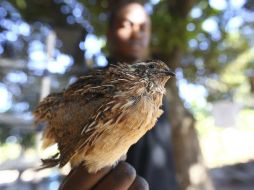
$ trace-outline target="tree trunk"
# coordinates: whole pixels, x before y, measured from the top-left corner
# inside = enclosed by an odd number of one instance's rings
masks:
[[[210,190],[214,189],[213,187],[201,153],[198,138],[195,129],[195,121],[191,114],[185,109],[180,98],[178,94],[178,89],[176,85],[175,80],[167,85],[167,98],[169,101],[170,106],[169,113],[169,117],[171,122],[172,128],[172,134],[173,154],[175,162],[176,172],[176,176],[181,190]]]
[[[185,108],[181,99],[179,95],[179,91],[175,80],[170,80],[167,84],[167,95],[166,97],[169,103],[169,120],[171,121],[172,131],[172,136],[173,154],[175,162],[176,174],[177,180],[179,184],[181,190],[212,190],[214,189],[203,159],[201,152],[197,135],[195,128],[195,120],[190,112]],[[177,67],[181,57],[181,48],[175,48],[172,52],[163,58],[165,62],[169,64],[169,67],[175,70]]]

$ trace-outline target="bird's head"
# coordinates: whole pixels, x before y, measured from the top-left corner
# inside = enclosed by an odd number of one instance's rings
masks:
[[[164,88],[165,84],[170,78],[175,76],[175,75],[168,67],[165,63],[159,60],[147,60],[149,61],[144,61],[131,64],[123,63],[119,63],[116,65],[112,65],[114,69],[112,71],[121,78],[124,78],[130,81],[133,81],[133,86],[137,82],[142,82],[146,84],[150,90],[153,90],[158,87],[160,88]]]
[[[137,76],[141,79],[145,80],[146,81],[151,82],[157,85],[161,85],[164,86],[168,79],[175,76],[175,75],[168,67],[165,63],[159,60],[149,60],[147,61],[139,62],[132,64],[129,66],[131,71]]]

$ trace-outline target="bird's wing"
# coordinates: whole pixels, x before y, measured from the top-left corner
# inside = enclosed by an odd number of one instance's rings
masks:
[[[33,114],[35,118],[35,122],[38,123],[49,120],[53,117],[53,113],[56,108],[60,103],[63,97],[63,93],[54,93],[49,95],[48,95],[43,101],[39,103],[39,104],[33,112]]]
[[[89,72],[87,75],[86,75],[79,78],[76,82],[69,86],[65,92],[64,93],[65,97],[76,96],[82,96],[86,97],[86,96],[90,97],[89,94],[92,93],[96,93],[94,94],[101,93],[96,89],[102,89],[102,86],[104,82],[106,79],[105,72],[102,72],[102,70],[97,70]]]
[[[110,114],[106,112],[102,112],[102,110],[105,106],[110,100],[110,97],[101,95],[101,97],[94,97],[88,102],[84,101],[82,102],[81,100],[76,103],[71,102],[67,105],[61,109],[60,109],[58,113],[60,118],[64,113],[65,117],[61,119],[63,120],[58,119],[54,121],[56,126],[62,126],[56,129],[58,136],[58,140],[57,140],[61,158],[60,167],[65,165],[75,154],[80,152],[83,147],[90,147],[94,142],[94,141],[100,134],[103,130],[103,125],[98,125],[98,122],[105,123],[110,118],[104,118],[106,114]],[[107,111],[110,112],[110,110]]]
[[[80,78],[65,91],[63,95],[64,97],[64,103],[59,106],[55,117],[51,119],[50,125],[52,126],[52,130],[56,134],[57,138],[58,146],[60,153],[60,167],[65,165],[71,158],[73,156],[79,151],[81,146],[86,146],[93,141],[90,139],[94,139],[97,132],[101,131],[96,129],[94,121],[97,120],[103,120],[104,114],[102,109],[111,101],[112,97],[116,90],[116,86],[105,83],[105,77],[104,73],[97,72]]]
[[[48,159],[48,163],[59,163],[60,167],[64,166],[72,157],[82,149],[88,147],[95,141],[93,140],[100,135],[104,127],[100,127],[98,131],[98,123],[95,121],[99,121],[102,123],[107,123],[112,117],[109,108],[113,106],[112,98],[117,90],[118,87],[110,82],[110,77],[105,71],[96,70],[96,71],[89,73],[85,76],[81,77],[63,92],[61,102],[54,111],[54,117],[52,117],[48,123],[48,127],[51,134],[54,134],[55,140],[57,142],[60,153],[59,158]]]
[[[82,128],[86,123],[90,122],[90,119],[94,114],[100,105],[104,103],[104,98],[102,97],[99,98],[97,97],[90,98],[89,102],[85,101],[82,99],[78,99],[75,97],[76,99],[72,101],[66,102],[65,105],[60,108],[59,109],[56,117],[51,121],[51,125],[54,126],[54,131],[57,135],[58,146],[61,156],[61,166],[65,165],[74,154],[80,141],[84,141],[89,137],[90,133],[84,134],[86,135],[81,135]]]
[[[33,112],[34,118],[35,126],[40,123],[43,122],[47,122],[47,126],[44,131],[43,134],[43,143],[42,148],[44,148],[44,149],[56,143],[55,136],[53,132],[52,133],[52,128],[49,121],[53,118],[55,117],[55,112],[61,103],[63,98],[63,93],[54,93],[49,95],[41,102],[39,104]]]

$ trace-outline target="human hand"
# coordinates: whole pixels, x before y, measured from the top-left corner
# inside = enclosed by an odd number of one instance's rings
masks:
[[[145,179],[141,177],[136,175],[135,169],[129,164],[125,162],[120,162],[116,167],[111,170],[110,168],[104,168],[96,173],[94,174],[89,174],[84,166],[80,166],[72,170],[64,180],[59,189],[60,190],[106,190],[104,189],[111,190],[148,190],[149,188],[148,184]]]

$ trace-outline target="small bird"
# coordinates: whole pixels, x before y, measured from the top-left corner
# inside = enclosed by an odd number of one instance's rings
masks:
[[[63,92],[51,94],[42,101],[34,111],[35,121],[37,123],[46,122],[47,125],[43,134],[43,149],[57,143],[59,152],[53,156],[47,159],[42,159],[42,168],[52,167],[57,166],[61,168],[69,162],[74,167],[82,163],[87,169],[89,173],[94,173],[107,166],[114,166],[119,160],[125,156],[130,146],[137,142],[144,134],[154,126],[157,120],[163,112],[160,108],[162,104],[163,93],[165,95],[165,84],[169,78],[175,75],[167,66],[164,62],[157,60],[150,60],[131,64],[123,63],[113,64],[105,69],[98,69],[91,72],[88,75],[80,77],[75,83],[71,85]]]

